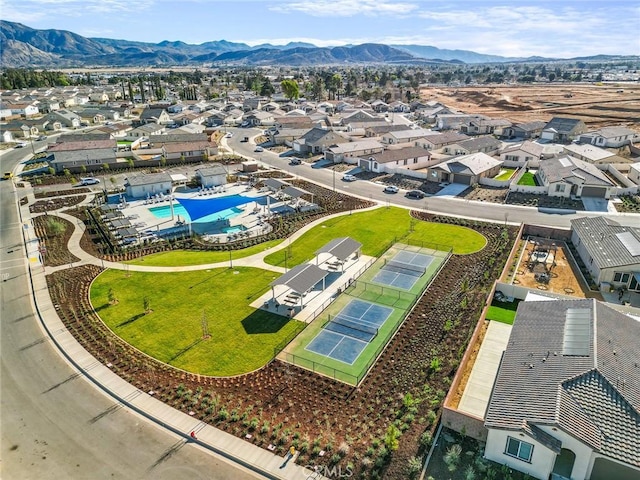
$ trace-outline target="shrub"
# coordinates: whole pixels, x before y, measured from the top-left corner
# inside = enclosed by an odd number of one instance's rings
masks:
[[[413,456],[408,461],[408,474],[409,478],[414,479],[421,470],[422,468],[422,458]]]
[[[425,449],[430,447],[432,443],[433,439],[432,433],[430,431],[426,431],[421,435],[420,440],[420,446]]]
[[[226,421],[229,417],[229,414],[225,407],[223,407],[219,410],[218,415],[218,419],[222,421]]]
[[[475,480],[476,478],[476,473],[472,465],[470,465],[465,469],[464,474],[464,479],[467,480]]]
[[[449,471],[454,472],[457,468],[460,459],[460,455],[462,451],[462,446],[455,444],[448,448],[444,456],[444,461],[447,466]]]
[[[389,451],[393,451],[397,450],[399,446],[399,442],[398,439],[401,434],[398,428],[394,425],[390,425],[387,429],[384,440],[385,445]]]

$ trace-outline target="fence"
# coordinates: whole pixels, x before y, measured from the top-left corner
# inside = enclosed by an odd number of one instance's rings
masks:
[[[290,363],[354,386],[358,386],[366,376],[383,351],[397,332],[428,287],[441,271],[452,254],[452,248],[447,246],[448,250],[441,265],[424,288],[420,294],[413,294],[389,287],[380,286],[361,281],[353,281],[344,291],[347,295],[366,300],[368,295],[376,297],[374,301],[402,310],[402,320],[397,322],[386,334],[378,343],[376,350],[372,353],[367,352],[369,359],[358,375],[352,374],[339,369],[322,364],[293,353],[285,352],[285,360]],[[384,303],[381,298],[389,302],[393,300],[393,303]]]
[[[332,296],[323,302],[313,313],[310,318],[309,323],[317,318],[332,302],[336,300],[338,294],[345,290],[352,282],[360,276],[375,262],[376,258],[371,258],[353,275],[345,282],[337,288],[337,295]]]
[[[291,353],[285,352],[285,361],[292,364],[326,376],[331,378],[354,386],[358,385],[364,376],[357,376],[340,370]]]

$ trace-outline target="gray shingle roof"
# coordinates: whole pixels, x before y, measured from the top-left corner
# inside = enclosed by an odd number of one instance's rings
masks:
[[[462,147],[466,150],[473,151],[477,151],[481,149],[490,148],[494,148],[497,150],[502,144],[500,141],[490,136],[482,136],[473,138],[456,143]]]
[[[398,149],[388,149],[382,152],[364,156],[367,158],[372,158],[379,163],[385,163],[394,162],[407,159],[430,157],[431,153],[425,148],[412,146]]]
[[[560,133],[572,133],[578,127],[584,125],[580,119],[561,117],[554,117],[545,125],[544,130],[553,129]]]
[[[635,228],[627,226],[622,226],[614,221],[602,216],[597,217],[583,217],[575,219],[571,221],[572,229],[579,237],[581,242],[594,260],[600,269],[619,266],[636,265],[640,268],[640,255],[633,255],[625,246],[617,234],[627,232],[640,242],[640,228]]]
[[[531,432],[531,425],[557,426],[603,454],[635,466],[640,466],[640,369],[638,365],[640,357],[640,322],[620,313],[593,299],[544,302],[521,302],[516,319],[497,377],[485,419],[485,426],[492,428]],[[567,309],[590,309],[591,315],[591,336],[587,355],[563,355],[562,350]]]
[[[129,186],[137,186],[153,184],[171,182],[171,176],[167,173],[151,173],[149,174],[141,174],[128,176],[126,180]]]
[[[544,161],[540,163],[540,168],[544,173],[546,178],[549,183],[553,183],[563,181],[574,184],[581,184],[591,186],[602,186],[611,187],[616,186],[606,176],[603,172],[599,170],[596,166],[568,155],[563,157],[550,159]]]

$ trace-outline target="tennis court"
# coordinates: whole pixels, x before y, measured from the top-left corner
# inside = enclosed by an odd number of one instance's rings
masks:
[[[357,299],[352,299],[336,316],[330,316],[328,321],[308,345],[305,350],[352,365],[367,345],[377,336],[378,330],[385,322],[393,312],[393,308],[387,307]]]
[[[421,276],[424,274],[434,258],[433,256],[404,250],[398,252],[393,258],[385,262],[381,269],[371,281],[374,283],[391,286],[405,290],[411,290]]]

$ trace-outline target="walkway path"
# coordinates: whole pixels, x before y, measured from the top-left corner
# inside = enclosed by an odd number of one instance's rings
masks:
[[[252,470],[265,478],[295,480],[307,479],[312,473],[309,469],[295,464],[295,459],[282,468],[284,458],[202,422],[161,402],[153,397],[153,393],[140,390],[122,379],[86,351],[68,331],[59,317],[49,295],[46,279],[47,274],[75,266],[91,264],[115,269],[150,272],[172,272],[202,270],[227,266],[227,262],[181,267],[168,267],[131,265],[114,262],[105,262],[87,253],[79,245],[86,226],[75,217],[56,211],[51,213],[70,221],[75,227],[68,244],[69,251],[81,260],[68,265],[40,268],[37,252],[37,244],[32,227],[25,229],[36,309],[42,321],[43,328],[69,364],[105,393],[149,420],[182,437],[186,441],[216,453]],[[284,272],[283,268],[265,264],[265,256],[288,246],[283,243],[251,256],[234,260],[234,265],[250,266]],[[343,212],[318,219],[295,232],[289,239],[295,240],[312,228],[330,218],[351,213]],[[30,202],[20,207],[25,221],[35,216],[29,212],[29,204],[35,200],[31,189],[27,188],[25,192]],[[79,206],[86,205],[91,201],[88,197]],[[322,475],[314,474],[312,478],[323,479]],[[375,206],[368,209],[379,208]]]

